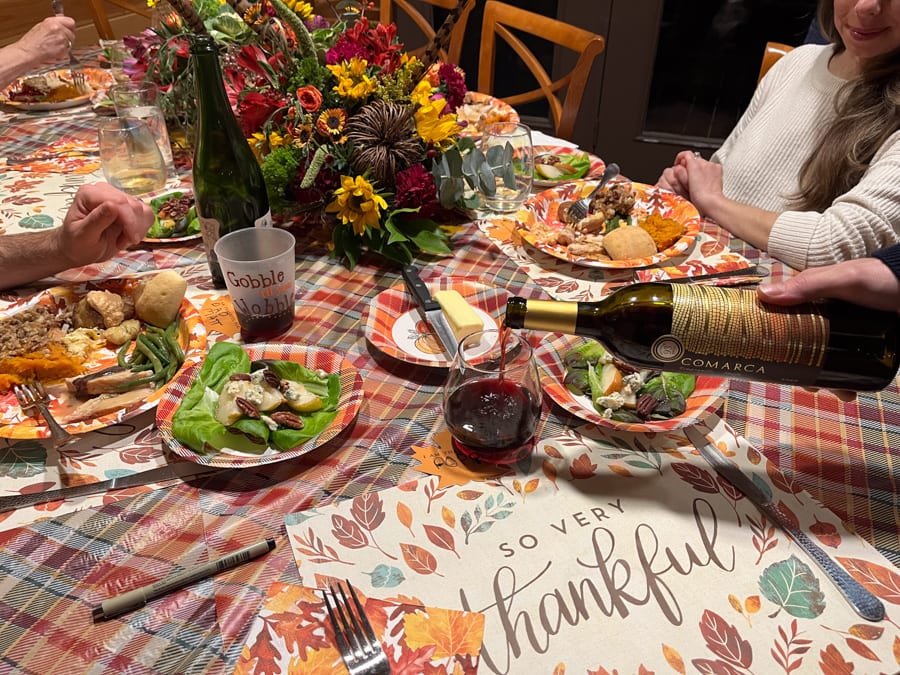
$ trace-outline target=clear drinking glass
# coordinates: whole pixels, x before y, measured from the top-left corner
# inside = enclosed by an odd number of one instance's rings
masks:
[[[481,181],[479,185],[479,193],[485,208],[497,212],[512,212],[519,208],[526,200],[531,192],[533,179],[533,149],[530,128],[521,124],[505,122],[488,125],[484,130],[480,146],[492,175],[493,183]]]
[[[490,329],[473,333],[462,339],[450,370],[444,393],[444,418],[453,439],[453,446],[461,455],[492,464],[511,464],[530,456],[541,411],[541,391],[538,371],[531,347],[523,337],[507,330]]]
[[[107,181],[114,186],[132,195],[137,195],[162,189],[166,184],[167,172],[165,164],[154,137],[149,128],[142,120],[123,117],[102,120],[98,131],[101,166]]]
[[[167,129],[164,114],[158,102],[158,89],[156,85],[144,83],[125,83],[116,85],[110,88],[110,97],[114,104],[117,116],[133,118],[143,120],[151,130],[162,155],[170,177],[175,177],[175,169],[172,148]]]

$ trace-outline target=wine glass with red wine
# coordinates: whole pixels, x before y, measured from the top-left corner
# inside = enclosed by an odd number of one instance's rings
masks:
[[[531,454],[541,410],[541,393],[538,371],[531,347],[523,337],[508,330],[491,329],[473,333],[463,338],[451,366],[444,394],[444,417],[452,436],[454,449],[463,456],[494,464],[512,464]]]

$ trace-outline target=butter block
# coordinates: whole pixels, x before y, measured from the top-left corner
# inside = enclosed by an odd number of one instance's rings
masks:
[[[482,329],[483,325],[482,321],[474,310],[456,290],[442,290],[434,293],[434,298],[440,305],[456,338],[460,340],[471,333]]]

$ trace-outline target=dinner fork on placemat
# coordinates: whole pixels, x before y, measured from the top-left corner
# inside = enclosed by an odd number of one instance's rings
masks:
[[[50,399],[40,381],[35,381],[14,386],[14,393],[22,411],[27,413],[31,410],[37,409],[49,427],[54,448],[59,448],[71,442],[73,438],[56,420],[49,411],[48,406]]]
[[[83,66],[79,60],[74,55],[72,51],[72,46],[70,41],[69,46],[69,68],[72,81],[79,91],[83,92],[87,91],[86,81]],[[63,0],[51,0],[51,5],[54,15],[61,16],[65,15],[63,4]]]
[[[391,671],[389,662],[380,641],[374,632],[355,591],[348,581],[345,581],[347,591],[339,584],[322,590],[328,616],[334,631],[337,645],[345,664],[351,675],[390,675]]]

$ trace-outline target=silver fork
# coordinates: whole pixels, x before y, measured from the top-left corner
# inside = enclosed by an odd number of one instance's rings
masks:
[[[26,413],[30,410],[37,409],[49,427],[54,448],[60,448],[73,440],[72,435],[62,428],[49,411],[47,404],[51,400],[39,380],[14,386],[14,393],[22,411]]]
[[[569,207],[568,213],[573,216],[575,222],[579,221],[587,217],[590,211],[590,203],[593,198],[606,184],[610,180],[619,174],[619,165],[612,163],[607,165],[597,185],[591,193],[586,197],[572,203]]]
[[[73,54],[70,42],[69,47],[69,69],[73,84],[75,85],[80,92],[87,92],[87,86],[82,64]],[[64,16],[63,0],[51,0],[51,5],[54,15],[59,16]]]
[[[342,658],[351,675],[390,675],[391,671],[389,662],[381,644],[374,632],[355,591],[347,579],[345,581],[347,593],[340,583],[323,590],[324,601]]]

